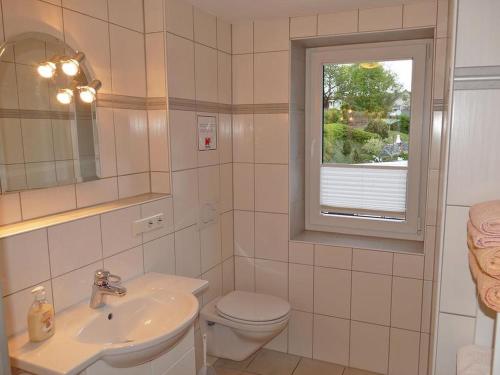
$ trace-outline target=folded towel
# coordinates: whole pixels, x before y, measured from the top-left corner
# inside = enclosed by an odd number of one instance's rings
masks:
[[[469,250],[469,264],[472,275],[476,282],[477,290],[479,296],[486,306],[492,309],[497,312],[500,312],[500,281],[485,274],[480,268],[475,256]]]
[[[479,248],[475,246],[472,237],[469,235],[467,240],[469,249],[475,257],[482,271],[490,276],[500,280],[500,247],[495,247]]]
[[[500,247],[500,235],[491,235],[485,234],[477,229],[472,223],[471,221],[468,221],[467,226],[468,235],[471,239],[474,246],[479,248],[494,247]]]
[[[479,231],[485,234],[490,235],[500,235],[500,200],[494,200],[480,203],[472,206],[469,211],[469,216],[472,223]]]
[[[469,345],[459,349],[457,355],[457,375],[490,375],[491,371],[491,366],[492,350],[493,349],[475,345]]]

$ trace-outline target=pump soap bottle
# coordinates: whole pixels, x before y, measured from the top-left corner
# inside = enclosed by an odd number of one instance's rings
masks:
[[[55,331],[54,310],[52,305],[47,300],[45,288],[43,286],[39,286],[30,291],[35,295],[35,299],[28,312],[28,332],[30,341],[35,342],[39,342],[47,339],[53,335]]]

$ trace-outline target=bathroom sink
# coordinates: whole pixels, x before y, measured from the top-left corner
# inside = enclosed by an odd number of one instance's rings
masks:
[[[9,352],[12,365],[22,370],[41,375],[77,375],[97,361],[101,360],[113,367],[124,368],[136,366],[154,359],[171,350],[191,329],[198,313],[199,303],[196,297],[208,287],[208,283],[203,280],[154,273],[150,273],[124,283],[128,293],[122,297],[107,296],[104,307],[96,309],[90,309],[88,299],[70,308],[56,313],[56,333],[49,339],[40,343],[30,343],[27,331],[9,338]]]
[[[76,337],[81,343],[104,345],[102,360],[114,367],[131,367],[153,359],[174,345],[190,327],[198,311],[198,300],[191,294],[161,290],[149,295],[121,301],[114,305],[109,305],[98,310],[96,315],[83,324]]]

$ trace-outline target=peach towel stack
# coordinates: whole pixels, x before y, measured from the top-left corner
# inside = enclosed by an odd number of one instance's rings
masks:
[[[469,250],[469,263],[472,274],[476,282],[478,293],[485,305],[500,313],[500,200],[481,203],[471,207],[469,214],[470,219],[467,225],[468,234],[467,239]]]

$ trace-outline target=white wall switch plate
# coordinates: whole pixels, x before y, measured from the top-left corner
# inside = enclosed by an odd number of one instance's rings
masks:
[[[133,234],[136,235],[147,232],[162,228],[164,225],[164,215],[165,214],[161,213],[156,215],[138,220],[133,222]]]

